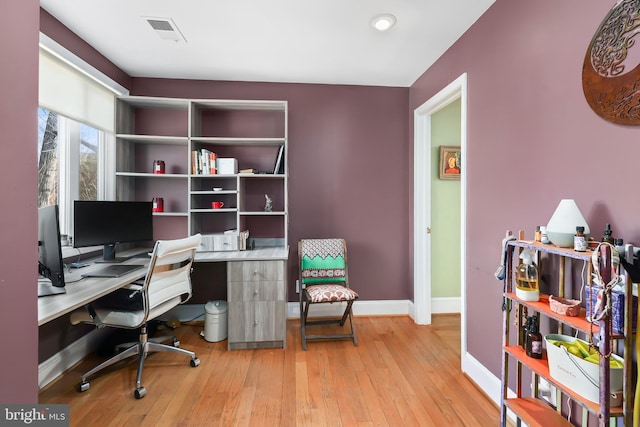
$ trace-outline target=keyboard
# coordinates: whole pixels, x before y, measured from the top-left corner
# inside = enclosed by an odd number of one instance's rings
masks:
[[[126,274],[138,269],[146,267],[144,265],[134,264],[110,264],[82,274],[82,277],[103,277],[110,278],[119,277]]]

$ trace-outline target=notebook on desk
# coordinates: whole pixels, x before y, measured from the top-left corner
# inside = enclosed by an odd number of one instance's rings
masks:
[[[82,274],[82,277],[99,277],[112,278],[119,277],[135,270],[146,267],[144,265],[138,264],[110,264]]]

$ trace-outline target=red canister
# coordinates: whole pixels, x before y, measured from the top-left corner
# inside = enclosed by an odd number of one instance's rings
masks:
[[[163,198],[155,197],[152,200],[152,212],[162,212],[164,211],[164,207]]]
[[[164,161],[160,160],[155,160],[153,166],[153,173],[156,174],[164,174],[165,172],[165,165]]]

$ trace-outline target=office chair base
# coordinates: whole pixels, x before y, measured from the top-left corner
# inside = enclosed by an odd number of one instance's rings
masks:
[[[133,356],[138,356],[138,365],[136,381],[136,388],[134,392],[135,399],[142,399],[146,394],[146,389],[141,385],[141,381],[144,361],[149,353],[156,352],[170,352],[184,354],[191,357],[190,366],[195,368],[200,365],[200,361],[196,356],[194,352],[179,348],[179,342],[174,337],[172,345],[163,344],[147,339],[146,327],[142,326],[140,334],[140,341],[121,352],[85,373],[81,377],[81,381],[78,388],[79,392],[85,392],[90,388],[90,384],[87,380],[88,377],[96,373],[109,366]],[[157,339],[161,340],[167,337],[161,337]]]

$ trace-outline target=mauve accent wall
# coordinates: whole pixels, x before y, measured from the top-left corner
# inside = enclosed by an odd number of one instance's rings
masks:
[[[344,237],[348,243],[351,283],[358,291],[362,300],[412,300],[412,273],[407,267],[411,253],[407,243],[409,229],[406,211],[409,198],[409,162],[407,109],[409,89],[358,86],[205,81],[132,78],[131,95],[194,98],[287,100],[288,106],[290,247],[289,272],[289,301],[296,301],[295,282],[297,275],[297,241],[302,238],[321,237]]]
[[[581,72],[585,52],[598,26],[615,2],[568,0],[559,2],[554,0],[526,1],[498,0],[455,45],[415,82],[410,91],[410,113],[464,72],[468,77],[468,150],[466,162],[467,182],[467,236],[467,351],[499,378],[502,318],[501,305],[502,284],[493,276],[499,262],[500,244],[506,230],[524,229],[530,239],[537,225],[546,224],[561,198],[572,198],[577,201],[595,237],[600,238],[605,223],[611,223],[616,236],[640,246],[640,198],[635,195],[637,165],[640,158],[640,128],[616,125],[599,118],[588,106],[582,93]]]
[[[40,9],[40,31],[100,71],[125,88],[129,88],[131,83],[129,76],[96,50],[61,23],[44,9]],[[92,19],[91,16],[86,19]]]
[[[2,134],[0,145],[0,158],[4,161],[0,171],[2,208],[0,212],[0,225],[2,229],[2,244],[0,248],[0,324],[5,325],[5,341],[0,356],[1,383],[0,388],[0,404],[22,403],[37,403],[38,395],[37,369],[38,361],[37,294],[36,289],[37,271],[35,267],[37,256],[37,212],[36,207],[37,173],[37,161],[38,51],[38,27],[39,3],[35,0],[4,0],[2,9],[6,18],[0,29],[0,50],[3,65],[0,69],[0,91],[2,98],[0,105],[0,127]]]

